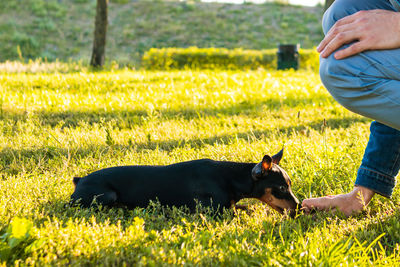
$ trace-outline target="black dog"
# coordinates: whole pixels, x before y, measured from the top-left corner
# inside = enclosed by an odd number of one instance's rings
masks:
[[[287,173],[277,165],[281,160],[283,153],[283,149],[272,157],[265,155],[261,163],[245,163],[218,161],[207,159],[196,160],[164,166],[126,166],[106,168],[90,174],[84,178],[75,177],[73,181],[75,185],[75,190],[71,197],[72,204],[78,202],[84,207],[89,207],[95,199],[97,204],[108,206],[123,205],[129,208],[142,207],[147,207],[150,200],[157,200],[163,205],[180,207],[185,205],[191,210],[195,210],[197,200],[204,206],[211,207],[219,211],[231,207],[242,198],[255,198],[269,205],[282,214],[287,209],[293,217],[300,203],[291,190],[291,182]]]

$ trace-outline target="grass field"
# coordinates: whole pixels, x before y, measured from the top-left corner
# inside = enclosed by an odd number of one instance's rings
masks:
[[[255,201],[244,201],[251,206],[250,211],[234,215],[232,211],[226,211],[222,217],[215,217],[211,211],[200,208],[195,215],[173,208],[161,207],[155,203],[147,208],[130,211],[122,209],[93,210],[73,208],[66,205],[73,190],[72,177],[85,175],[94,170],[116,165],[151,164],[166,164],[201,158],[249,162],[259,162],[265,153],[272,154],[285,147],[285,154],[280,166],[286,169],[292,180],[294,193],[301,199],[351,190],[369,133],[369,120],[346,111],[333,100],[322,86],[317,73],[302,71],[269,72],[265,71],[198,71],[154,72],[118,70],[99,72],[89,72],[18,74],[0,74],[0,230],[0,258],[3,265],[109,265],[120,266],[133,264],[155,266],[165,265],[284,266],[336,266],[397,265],[400,261],[399,249],[400,231],[399,190],[390,201],[377,196],[363,214],[349,219],[333,214],[300,215],[294,219],[278,214],[271,209]]]

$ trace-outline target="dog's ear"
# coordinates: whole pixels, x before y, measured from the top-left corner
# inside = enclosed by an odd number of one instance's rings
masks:
[[[278,153],[272,156],[272,162],[276,164],[279,164],[280,160],[282,159],[283,155],[284,148],[282,148]]]
[[[80,177],[74,177],[73,180],[74,186],[76,187],[78,183],[79,183],[82,178]]]
[[[263,158],[261,165],[262,167],[262,172],[264,173],[272,169],[273,157],[272,159],[269,155],[265,155]]]
[[[272,159],[269,155],[265,155],[262,161],[256,164],[252,170],[252,179],[256,181],[264,176],[264,174],[270,170],[271,170],[273,164],[272,163]]]

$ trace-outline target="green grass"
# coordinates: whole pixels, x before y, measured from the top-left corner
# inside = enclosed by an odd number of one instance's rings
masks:
[[[109,10],[109,23],[106,56],[108,62],[116,60],[120,63],[138,66],[143,53],[151,48],[174,47],[214,47],[258,49],[276,48],[278,43],[300,43],[303,48],[311,48],[317,45],[322,38],[321,22],[323,7],[305,7],[268,3],[260,5],[250,4],[241,5],[193,2],[187,1],[180,2],[172,1],[128,1],[110,1]],[[65,61],[69,59],[89,61],[91,56],[96,0],[23,0],[21,1],[1,1],[0,6],[0,61],[10,60],[44,58],[51,61],[57,59]]]
[[[294,219],[278,214],[270,208],[255,201],[244,201],[251,205],[250,211],[235,215],[227,210],[222,217],[214,217],[212,211],[199,207],[198,213],[189,214],[183,210],[161,207],[155,203],[145,209],[105,209],[98,211],[65,206],[73,190],[72,177],[85,175],[97,169],[118,165],[147,164],[165,164],[201,158],[250,162],[259,162],[265,153],[274,154],[285,145],[285,154],[281,163],[292,179],[294,193],[301,199],[343,192],[351,189],[368,137],[369,120],[346,111],[331,98],[321,84],[317,73],[306,71],[182,71],[160,72],[120,70],[100,72],[0,74],[0,230],[0,258],[4,264],[33,265],[175,265],[282,266],[395,265],[399,263],[400,218],[398,189],[390,201],[377,196],[362,215],[347,219],[328,213],[301,215]]]

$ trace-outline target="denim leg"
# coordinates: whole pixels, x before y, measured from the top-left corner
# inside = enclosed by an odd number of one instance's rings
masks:
[[[354,112],[378,121],[372,123],[370,137],[357,177],[355,184],[366,187],[386,197],[390,197],[395,185],[395,177],[398,173],[400,168],[400,68],[400,48],[391,50],[367,51],[345,59],[337,60],[331,55],[327,58],[320,58],[320,74],[322,82],[335,99],[346,108]],[[325,33],[332,27],[337,20],[361,10],[380,9],[394,10],[389,1],[383,0],[336,0],[323,16],[323,28]]]
[[[400,49],[393,49],[391,50],[366,51],[351,57],[339,60],[336,60],[332,54],[327,58],[320,58],[320,74],[322,82],[335,99],[342,105],[351,111],[370,118],[396,129],[400,130]],[[379,8],[393,10],[393,8],[388,0],[336,0],[323,16],[323,26],[324,32],[328,31],[336,21],[346,16],[354,13],[362,9],[374,9]]]
[[[358,171],[357,178],[355,184],[369,188],[378,193],[386,197],[390,197],[395,186],[395,178],[399,171],[400,167],[400,131],[394,129],[378,122],[375,121],[371,123],[370,131],[370,136],[361,165]]]

